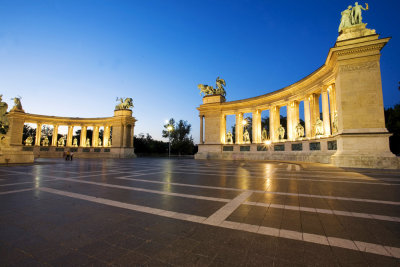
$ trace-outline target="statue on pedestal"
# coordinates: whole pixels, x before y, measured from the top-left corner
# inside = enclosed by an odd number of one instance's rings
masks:
[[[366,8],[362,7],[362,5],[359,5],[358,2],[355,2],[354,8],[353,6],[351,13],[352,21],[353,26],[354,25],[357,24],[361,24],[362,22],[362,17],[361,15],[362,11],[360,10],[364,10],[365,11],[369,9],[368,4],[367,2],[366,4]]]
[[[299,122],[296,126],[296,138],[300,138],[304,137],[304,128]]]
[[[315,124],[315,130],[316,136],[319,136],[324,135],[324,130],[323,121],[319,118],[317,118],[317,120]]]
[[[78,141],[76,137],[73,139],[73,147],[78,147]]]
[[[268,140],[268,136],[267,132],[265,128],[263,128],[262,133],[262,142],[263,142]]]
[[[365,11],[369,9],[367,2],[366,4],[366,8],[362,7],[362,5],[359,5],[356,1],[354,7],[353,8],[350,4],[347,9],[341,12],[341,20],[338,31],[341,32],[344,28],[353,26],[355,25],[362,24],[362,15],[361,17],[362,10],[366,10]]]
[[[101,138],[98,138],[98,146],[102,146],[102,142]]]
[[[6,134],[8,130],[9,126],[9,122],[6,113],[7,113],[8,105],[6,102],[2,102],[2,95],[0,95],[0,134]]]
[[[28,136],[25,141],[25,146],[32,146],[33,140],[32,136]]]
[[[45,137],[42,141],[42,146],[49,146],[49,140],[47,136],[45,136]]]
[[[21,101],[22,97],[18,96],[19,97],[15,97],[10,100],[14,100],[14,105],[12,109],[10,110],[13,111],[19,111],[24,112],[23,108],[22,107]]]
[[[129,109],[133,107],[133,99],[131,98],[125,98],[125,101],[123,98],[119,98],[117,97],[116,101],[120,101],[120,103],[116,105],[115,110],[124,110]]]
[[[61,147],[65,145],[65,139],[62,135],[62,137],[60,137],[57,143],[58,146]]]
[[[109,139],[108,140],[107,146],[110,147],[111,147],[112,143],[112,141],[113,140]]]
[[[245,129],[245,131],[243,135],[243,142],[246,143],[250,143],[250,138],[249,133],[247,129]]]
[[[281,124],[277,130],[279,137],[280,141],[282,139],[284,139],[285,131],[284,127],[283,127]]]
[[[332,125],[332,133],[334,133],[334,134],[338,132],[338,115],[336,110],[334,113],[334,117]]]
[[[86,147],[90,147],[91,143],[90,145],[90,139],[88,138],[87,137],[85,145]]]
[[[227,131],[229,132],[226,134],[226,143],[229,144],[233,144],[233,137],[231,131]]]
[[[215,90],[212,86],[201,84],[198,85],[198,89],[200,90],[200,96],[203,92],[204,94],[204,96],[215,95],[220,95],[225,97],[226,96],[226,92],[224,88],[225,85],[226,87],[226,83],[225,80],[220,78],[221,77],[217,77],[216,82],[216,86]]]

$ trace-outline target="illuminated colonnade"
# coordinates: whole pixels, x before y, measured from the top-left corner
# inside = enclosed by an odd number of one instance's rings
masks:
[[[400,163],[390,151],[388,138],[390,135],[385,127],[380,66],[380,51],[391,38],[381,38],[376,34],[364,34],[364,28],[357,26],[356,38],[338,39],[334,47],[330,49],[324,65],[303,79],[285,88],[260,96],[234,101],[226,102],[222,95],[208,95],[203,98],[203,104],[199,107],[201,138],[196,159],[250,159],[263,160],[272,159],[331,163],[338,166],[380,168],[398,168]],[[243,141],[243,117],[245,113],[252,113],[252,144]],[[232,144],[227,144],[226,135],[226,115],[235,115],[235,139]],[[269,109],[269,131],[267,139],[262,139],[261,112]],[[286,139],[279,135],[281,107],[286,107],[287,112]],[[304,107],[304,137],[301,133],[299,110],[301,103]],[[271,144],[267,147],[264,143]]]

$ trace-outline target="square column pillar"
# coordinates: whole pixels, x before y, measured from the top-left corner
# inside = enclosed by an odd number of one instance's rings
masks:
[[[110,138],[110,125],[109,127],[108,125],[104,127],[103,141],[103,145],[104,147],[108,147],[108,141]]]
[[[82,126],[81,129],[80,144],[81,147],[86,147],[86,140],[87,126]]]
[[[331,134],[329,110],[329,105],[328,94],[327,89],[323,89],[321,94],[322,102],[323,123],[324,125],[324,134],[325,136],[329,136]]]
[[[310,106],[310,102],[308,97],[307,96],[304,100],[304,107],[305,125],[305,130],[306,136],[307,138],[311,138],[311,132],[312,134],[311,127],[311,123]]]
[[[280,107],[276,106],[275,106],[270,109],[270,140],[274,142],[279,140],[279,136],[277,132],[278,127],[279,129],[280,123]]]
[[[73,132],[73,126],[68,126],[68,130],[67,141],[67,146],[70,147],[72,146]]]
[[[237,113],[236,116],[235,134],[235,144],[242,144],[243,142],[243,113]]]
[[[311,96],[310,103],[311,125],[311,136],[314,137],[315,137],[316,134],[315,127],[317,119],[320,118],[319,105],[319,95],[315,93],[314,92]]]
[[[252,139],[253,143],[261,143],[261,110],[256,110],[252,112]]]
[[[58,125],[54,125],[53,128],[52,144],[50,145],[54,146],[57,146],[58,136]]]
[[[221,115],[220,132],[220,139],[222,144],[225,144],[226,142],[226,115]]]
[[[203,129],[204,121],[204,115],[200,115],[199,118],[200,116],[200,144],[204,144],[204,139],[203,135],[204,131]]]
[[[93,132],[93,136],[92,145],[93,147],[97,147],[98,146],[99,130],[99,126],[94,126]]]
[[[336,134],[333,124],[335,117],[335,113],[337,113],[336,102],[336,98],[335,85],[333,84],[327,88],[328,95],[329,93],[330,111],[330,119],[331,125],[330,123],[331,128],[331,132],[332,134]]]
[[[35,146],[40,146],[41,138],[41,133],[42,125],[41,123],[37,123],[36,134],[35,142]]]

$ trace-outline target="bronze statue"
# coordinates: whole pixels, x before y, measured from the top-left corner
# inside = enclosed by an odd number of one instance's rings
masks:
[[[125,101],[123,98],[119,98],[117,97],[116,101],[120,101],[120,103],[116,105],[115,110],[124,110],[129,109],[133,107],[133,99],[131,98],[125,98]]]

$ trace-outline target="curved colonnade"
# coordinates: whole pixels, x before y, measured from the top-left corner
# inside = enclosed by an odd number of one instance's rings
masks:
[[[388,137],[390,136],[385,127],[380,67],[380,51],[391,38],[379,38],[379,34],[364,35],[360,37],[339,41],[330,49],[324,65],[303,79],[287,87],[265,95],[236,101],[226,102],[224,97],[219,95],[204,96],[202,105],[198,107],[200,119],[200,145],[196,159],[250,159],[259,160],[272,159],[331,163],[338,166],[351,167],[399,168],[399,162],[389,149]],[[252,113],[252,144],[243,141],[243,113]],[[235,115],[235,144],[226,141],[226,115]],[[287,139],[280,139],[278,132],[280,125],[280,108],[287,107]],[[262,139],[261,114],[263,110],[269,110],[269,137],[267,141]],[[304,105],[305,136],[303,137],[296,133],[296,126],[300,123],[299,106],[302,101]],[[324,129],[317,132],[316,125],[319,119],[319,126]],[[320,116],[319,98],[321,98],[322,116]]]
[[[52,138],[51,142],[48,145],[43,143],[43,137],[40,130],[36,130],[36,134],[33,146],[23,146],[22,151],[33,151],[36,157],[59,157],[63,152],[70,151],[74,152],[76,157],[104,157],[106,158],[135,157],[133,144],[134,128],[136,120],[132,115],[132,110],[127,109],[125,110],[114,110],[114,117],[98,118],[84,118],[62,117],[31,114],[20,111],[9,111],[8,116],[10,123],[10,128],[9,133],[11,146],[21,146],[24,124],[36,124],[37,129],[42,129],[43,124],[53,126],[53,131],[52,136],[57,137],[59,127],[64,126],[68,127],[66,143],[58,144],[58,138]],[[73,137],[74,127],[80,127],[81,131],[79,145],[73,143]],[[87,131],[88,127],[93,127],[93,133],[90,141],[90,145],[87,145]],[[99,128],[104,127],[103,138],[99,142]]]

